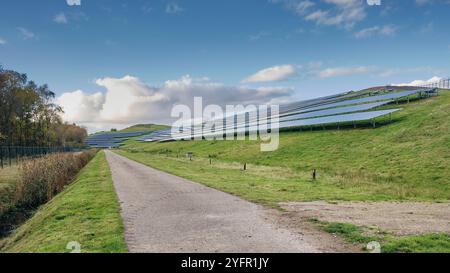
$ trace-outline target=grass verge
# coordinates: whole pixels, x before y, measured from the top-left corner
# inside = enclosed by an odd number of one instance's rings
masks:
[[[382,231],[378,229],[366,227],[362,227],[347,223],[330,223],[318,221],[317,219],[311,219],[311,221],[318,225],[323,231],[343,237],[347,242],[360,245],[362,249],[366,249],[367,244],[371,242],[377,242],[381,244],[381,253],[450,253],[450,235],[441,233],[409,236],[395,236],[387,232]]]
[[[124,229],[119,210],[119,206],[113,185],[110,170],[104,152],[99,152],[96,156],[78,175],[74,182],[48,203],[40,208],[36,214],[2,243],[1,252],[54,253],[71,252],[66,247],[69,242],[78,242],[81,246],[81,252],[90,253],[109,253],[126,252],[126,245],[124,239]]]

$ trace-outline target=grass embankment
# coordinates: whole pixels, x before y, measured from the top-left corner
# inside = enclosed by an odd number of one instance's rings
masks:
[[[330,233],[342,236],[347,242],[355,244],[361,244],[362,248],[364,248],[371,242],[377,242],[380,244],[382,253],[450,253],[450,236],[446,234],[428,234],[422,235],[397,237],[393,235],[375,228],[361,227],[347,223],[327,223],[312,219],[312,222],[316,223],[323,230]]]
[[[124,241],[123,226],[116,194],[114,190],[110,170],[103,152],[99,152],[96,156],[78,175],[74,182],[48,203],[39,209],[37,213],[13,234],[3,242],[2,252],[71,252],[66,247],[69,242],[79,242],[81,246],[81,252],[126,252],[126,246]]]
[[[448,201],[450,197],[450,92],[446,91],[437,97],[401,105],[405,109],[392,115],[394,123],[374,129],[358,129],[303,132],[285,132],[280,135],[280,148],[276,152],[262,153],[258,142],[242,141],[199,141],[160,143],[142,143],[130,140],[122,148],[119,153],[142,163],[204,184],[242,197],[249,200],[273,206],[282,201],[340,200],[359,201],[397,200],[404,201]],[[311,169],[318,169],[318,179],[312,182]],[[192,162],[183,157],[189,151],[195,154]],[[248,171],[242,171],[243,163],[248,163]],[[209,156],[213,158],[209,166]]]
[[[119,132],[152,132],[166,129],[169,127],[165,125],[149,124],[138,124],[124,129]]]

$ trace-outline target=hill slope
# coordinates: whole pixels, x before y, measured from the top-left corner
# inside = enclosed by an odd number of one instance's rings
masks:
[[[123,147],[122,154],[152,166],[247,198],[253,201],[273,204],[280,201],[318,200],[450,200],[450,93],[446,90],[440,96],[403,105],[404,110],[393,114],[394,123],[374,129],[361,129],[302,132],[286,132],[281,134],[280,147],[276,152],[262,153],[258,142],[238,141],[150,143],[139,143],[131,140]],[[194,152],[194,161],[190,162],[181,156],[188,151]],[[310,171],[315,168],[318,170],[318,180],[312,184]],[[241,172],[243,163],[250,163],[248,172]],[[209,166],[208,156],[213,157],[213,165]]]
[[[121,132],[150,132],[148,133],[160,130],[163,130],[169,127],[169,126],[164,125],[150,124],[138,124],[121,130]]]

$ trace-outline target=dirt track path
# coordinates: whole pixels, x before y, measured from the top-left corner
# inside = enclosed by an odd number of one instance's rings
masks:
[[[107,159],[111,168],[115,187],[120,200],[126,231],[126,239],[130,252],[280,252],[320,252],[320,244],[315,238],[286,229],[278,225],[272,211],[230,195],[172,175],[151,168],[118,155],[110,151],[106,151]]]

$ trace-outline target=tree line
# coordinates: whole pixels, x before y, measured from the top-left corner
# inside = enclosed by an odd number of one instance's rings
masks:
[[[61,116],[63,109],[55,103],[55,93],[50,90],[46,84],[39,86],[32,81],[28,80],[27,75],[10,70],[4,70],[0,65],[0,145],[21,146],[82,146],[87,134],[86,129],[76,125],[63,122]]]

